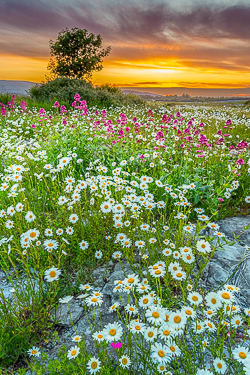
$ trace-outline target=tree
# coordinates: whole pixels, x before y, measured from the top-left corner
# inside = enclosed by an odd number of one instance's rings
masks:
[[[72,78],[86,78],[90,79],[93,71],[98,71],[102,70],[102,58],[106,56],[110,53],[111,48],[110,46],[105,49],[101,49],[102,45],[102,39],[100,35],[95,36],[94,34],[88,33],[86,29],[73,28],[70,30],[67,28],[59,33],[56,42],[50,40],[50,52],[52,57],[49,62],[48,67],[54,77],[58,77],[62,76]]]

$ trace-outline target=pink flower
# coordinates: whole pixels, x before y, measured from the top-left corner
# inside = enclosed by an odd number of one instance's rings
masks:
[[[111,345],[114,349],[120,349],[122,347],[122,343],[119,342],[115,344],[116,343],[112,342]]]
[[[221,202],[223,202],[225,200],[221,198],[217,199]]]

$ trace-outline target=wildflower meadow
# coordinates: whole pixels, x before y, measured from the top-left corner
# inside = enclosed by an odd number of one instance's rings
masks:
[[[250,374],[250,305],[240,303],[241,286],[226,282],[207,289],[202,282],[203,273],[217,249],[225,244],[233,246],[241,237],[229,240],[221,230],[217,220],[250,213],[250,110],[246,108],[203,104],[178,106],[149,102],[144,105],[111,106],[107,108],[88,107],[88,103],[76,93],[71,109],[57,102],[49,109],[29,107],[25,101],[18,102],[14,95],[7,105],[0,103],[0,263],[1,277],[11,288],[7,297],[4,287],[0,289],[0,368],[3,374],[100,374],[145,375],[156,374],[175,375]],[[105,282],[111,282],[103,273],[107,265],[124,270],[124,277],[112,280],[111,295],[108,307],[104,287],[96,287],[93,276],[95,269]],[[55,313],[63,308],[68,312],[73,332],[66,346],[58,345],[60,333],[60,317]],[[77,301],[81,307],[86,324],[80,329],[74,321],[72,306]],[[50,351],[46,349],[48,343],[58,348],[58,355],[50,359]],[[93,343],[91,348],[86,346],[86,330]],[[108,313],[112,314],[109,323],[102,316]]]

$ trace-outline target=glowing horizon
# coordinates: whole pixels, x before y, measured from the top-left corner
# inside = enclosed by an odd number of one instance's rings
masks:
[[[250,59],[250,30],[249,26],[250,8],[248,0],[234,0],[229,4],[223,0],[211,0],[205,7],[200,0],[176,0],[174,7],[169,0],[138,0],[136,3],[130,0],[124,5],[121,0],[111,0],[106,4],[101,0],[97,0],[95,4],[87,0],[82,4],[74,0],[70,6],[59,0],[52,3],[44,0],[43,4],[35,0],[31,3],[27,0],[2,0],[0,7],[0,19],[2,39],[0,43],[0,57],[1,61],[0,80],[21,80],[33,82],[42,82],[48,74],[47,67],[50,58],[49,49],[49,39],[55,40],[59,32],[67,26],[85,28],[89,31],[102,36],[104,49],[108,44],[112,47],[110,55],[103,60],[103,70],[93,73],[92,84],[97,85],[108,83],[116,86],[131,87],[182,87],[217,88],[239,88],[250,87],[250,68],[247,63]]]

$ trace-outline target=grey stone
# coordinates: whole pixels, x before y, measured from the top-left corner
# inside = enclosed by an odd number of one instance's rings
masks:
[[[55,321],[56,320],[60,319],[60,321],[57,325],[62,326],[71,327],[72,325],[71,320],[71,318],[74,324],[82,317],[84,313],[84,309],[80,306],[80,302],[74,299],[72,299],[68,304],[62,303],[61,303],[56,311],[54,308],[51,312],[51,319]]]
[[[216,249],[211,260],[207,265],[204,271],[199,285],[207,288],[211,290],[216,290],[223,287],[226,284],[232,284],[238,286],[240,289],[240,293],[235,296],[238,303],[245,307],[250,305],[250,251],[237,242],[232,245],[227,244],[220,239],[212,241],[212,243],[216,248]],[[221,232],[226,233],[222,228]],[[230,238],[226,237],[229,242]],[[231,234],[231,239],[234,236]],[[220,244],[223,248],[219,247]]]
[[[238,241],[242,242],[247,245],[250,246],[250,228],[244,231],[244,227],[247,227],[250,223],[250,217],[248,214],[247,216],[243,216],[231,217],[221,220],[218,221],[217,224],[220,225],[220,231],[222,232],[228,237],[232,239],[236,236],[240,235]],[[242,233],[241,235],[239,234]]]

